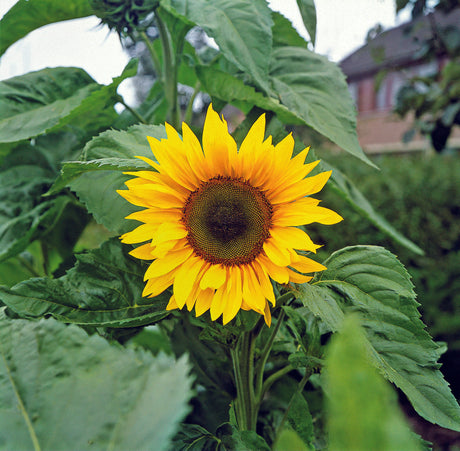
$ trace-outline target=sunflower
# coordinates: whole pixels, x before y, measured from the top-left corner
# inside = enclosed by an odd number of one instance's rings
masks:
[[[122,236],[121,241],[127,244],[144,243],[130,252],[132,256],[145,260],[153,260],[145,271],[143,297],[155,297],[172,285],[172,294],[167,309],[195,308],[196,317],[209,310],[212,321],[222,316],[224,325],[232,320],[240,309],[253,310],[263,315],[267,324],[271,323],[270,303],[275,306],[275,297],[271,279],[281,284],[309,282],[312,278],[310,274],[327,268],[297,251],[316,252],[318,247],[299,226],[312,223],[333,224],[342,220],[341,216],[331,210],[318,205],[320,201],[308,196],[321,191],[332,171],[306,177],[320,161],[304,164],[309,147],[292,158],[294,140],[290,134],[274,147],[271,136],[264,140],[265,118],[263,114],[252,126],[239,149],[228,131],[227,124],[210,106],[205,120],[202,139],[203,147],[187,125],[182,124],[182,139],[171,125],[166,124],[167,139],[158,140],[147,136],[156,160],[138,156],[154,169],[126,173],[136,177],[126,182],[128,189],[117,192],[131,203],[145,208],[126,217],[144,223]]]

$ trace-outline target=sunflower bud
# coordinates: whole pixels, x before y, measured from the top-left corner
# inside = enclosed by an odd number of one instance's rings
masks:
[[[108,25],[111,30],[115,29],[119,35],[129,35],[135,30],[144,30],[152,24],[154,9],[159,5],[159,0],[90,0],[90,2],[95,14],[101,19],[101,23]]]

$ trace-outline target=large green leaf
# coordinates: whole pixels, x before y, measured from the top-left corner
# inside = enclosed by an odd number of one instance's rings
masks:
[[[384,376],[404,392],[418,413],[427,420],[447,428],[460,431],[460,409],[439,369],[438,359],[441,351],[440,347],[432,341],[421,320],[410,277],[405,269],[395,256],[385,249],[377,246],[357,246],[345,248],[334,253],[325,263],[328,269],[315,278],[312,284],[306,284],[299,286],[295,293],[305,306],[322,319],[333,332],[341,329],[345,312],[359,312],[367,337],[368,353],[373,363]]]
[[[13,142],[39,135],[57,125],[61,118],[66,116],[98,87],[92,78],[82,69],[57,67],[59,68],[45,69],[12,78],[0,82],[0,128],[3,132],[0,136],[0,142]]]
[[[98,450],[106,449],[117,450],[135,449],[150,450],[166,450],[180,422],[190,409],[187,404],[191,396],[191,381],[188,375],[189,368],[184,358],[177,361],[163,356],[154,357],[148,353],[138,353],[112,345],[97,335],[89,336],[81,329],[73,325],[67,326],[51,319],[37,322],[7,319],[0,310],[0,448],[7,450],[55,450],[59,449]]]
[[[123,219],[129,214],[139,209],[122,198],[116,191],[125,188],[124,183],[131,177],[123,174],[126,169],[139,169],[148,167],[142,161],[134,158],[134,156],[143,156],[154,159],[153,155],[146,137],[152,136],[158,139],[166,137],[164,126],[135,125],[124,131],[109,130],[92,139],[84,148],[82,155],[83,162],[76,162],[64,166],[63,173],[56,183],[53,192],[68,184],[95,219],[111,231],[118,233],[123,233],[133,228],[136,222]]]
[[[385,219],[376,212],[370,203],[360,190],[355,186],[351,180],[338,170],[322,160],[321,165],[326,170],[332,170],[332,175],[328,186],[337,194],[349,204],[352,208],[358,212],[380,230],[397,242],[418,255],[423,255],[424,251],[418,246],[399,232]]]
[[[326,362],[326,382],[329,447],[330,451],[341,450],[376,450],[380,449],[388,451],[411,450],[417,450],[421,449],[410,430],[402,413],[399,408],[396,394],[371,364],[367,355],[367,339],[356,318],[352,316],[346,318],[339,334],[333,336],[328,351]]]
[[[30,32],[38,28],[51,23],[88,16],[93,13],[88,0],[19,0],[13,6],[3,17],[0,23],[1,34],[0,47],[0,55],[2,55],[13,43],[27,35]]]
[[[50,315],[67,323],[113,327],[132,327],[156,322],[167,316],[165,308],[171,295],[166,292],[155,298],[142,298],[143,277],[146,267],[140,262],[127,255],[129,247],[121,243],[115,238],[103,244],[100,249],[77,255],[77,265],[57,280],[44,277],[24,281],[10,288],[0,286],[0,300],[22,317],[37,318]]]
[[[0,143],[9,143],[26,139],[48,132],[56,131],[68,124],[82,128],[89,132],[95,132],[110,125],[117,116],[113,108],[118,99],[116,92],[118,86],[123,80],[136,74],[137,68],[137,60],[131,60],[126,67],[121,76],[114,78],[112,83],[106,86],[97,84],[84,70],[77,68],[59,67],[32,72],[0,82],[0,127],[2,131],[0,138]]]
[[[75,151],[79,144],[78,138],[69,132],[38,137],[33,143],[26,142],[16,147],[14,151],[5,158],[0,168],[0,190],[2,194],[0,198],[0,261],[22,252],[32,241],[45,235],[56,225],[64,211],[71,205],[72,199],[64,196],[43,198],[42,195],[53,182],[57,174],[61,161],[74,155]]]
[[[305,48],[284,46],[275,48],[272,53],[270,75],[273,89],[277,94],[284,105],[293,113],[299,117],[308,125],[329,139],[343,149],[359,158],[370,165],[375,166],[366,156],[359,145],[356,133],[356,113],[344,76],[336,64],[331,62],[325,57],[314,53]]]
[[[204,0],[194,0],[193,2],[185,0],[162,0],[162,4],[166,9],[203,28],[210,37],[214,38],[223,55],[240,69],[247,73],[264,91],[269,92],[270,88],[267,77],[269,68],[269,59],[272,49],[272,25],[271,12],[265,0],[215,0],[211,2]]]
[[[293,26],[290,20],[285,17],[281,14],[276,12],[272,12],[272,17],[274,24],[272,31],[273,33],[273,43],[274,47],[285,46],[285,45],[290,46],[304,47],[307,48],[307,43],[303,37],[298,34],[297,30]]]

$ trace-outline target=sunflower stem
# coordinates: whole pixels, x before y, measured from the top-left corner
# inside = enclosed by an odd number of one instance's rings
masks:
[[[256,405],[254,391],[254,365],[255,337],[251,332],[243,332],[239,338],[236,347],[231,350],[231,354],[235,378],[237,394],[235,402],[235,412],[237,419],[238,426],[240,430],[255,430],[258,410]]]
[[[259,360],[256,367],[256,372],[257,376],[255,393],[258,405],[260,405],[262,399],[264,394],[263,387],[263,383],[264,369],[273,345],[274,340],[279,329],[284,319],[285,313],[283,309],[279,316],[276,324],[270,332],[270,335],[260,355]]]
[[[168,104],[168,121],[169,119],[176,130],[179,124],[175,122],[177,97],[177,76],[175,76],[175,62],[170,34],[164,22],[159,8],[156,13],[156,24],[159,32],[163,53],[163,65],[162,78],[165,85],[165,94]]]

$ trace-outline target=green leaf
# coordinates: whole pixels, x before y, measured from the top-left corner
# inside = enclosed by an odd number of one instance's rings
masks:
[[[269,59],[272,49],[272,25],[271,12],[265,0],[215,0],[211,2],[204,0],[196,0],[192,2],[185,0],[162,0],[162,5],[169,11],[180,16],[204,29],[208,35],[214,38],[223,55],[240,69],[250,75],[254,81],[266,92],[270,91],[268,80]]]
[[[124,450],[128,449],[161,450],[169,449],[170,441],[180,422],[189,411],[188,402],[191,396],[191,381],[187,374],[190,369],[184,358],[176,361],[163,355],[155,358],[148,353],[138,353],[112,345],[97,335],[89,336],[81,329],[73,325],[67,326],[50,319],[37,322],[7,319],[0,311],[0,442],[3,449],[73,449],[86,450],[103,449]]]
[[[83,69],[66,67],[44,69],[8,79],[0,82],[0,127],[2,131],[0,142],[5,143],[18,141],[39,135],[56,126],[62,118],[66,116],[74,109],[80,105],[82,101],[98,88],[97,84]]]
[[[272,53],[270,75],[273,89],[277,94],[284,105],[293,113],[299,117],[308,125],[329,139],[343,149],[370,165],[376,167],[367,157],[362,150],[357,139],[355,109],[343,74],[335,63],[328,61],[326,57],[314,53],[304,48],[283,46],[274,49]]]
[[[112,83],[106,86],[97,84],[84,70],[76,68],[60,68],[44,69],[0,82],[0,127],[6,131],[1,135],[0,142],[5,143],[13,142],[34,137],[43,133],[58,131],[68,124],[74,127],[79,127],[89,133],[96,132],[111,125],[117,116],[113,107],[119,100],[116,90],[123,80],[136,74],[137,70],[137,60],[131,60],[124,70],[121,76],[114,78]]]
[[[89,16],[93,13],[88,0],[68,0],[63,2],[62,0],[19,0],[13,6],[3,17],[0,23],[0,28],[2,32],[0,43],[0,55],[2,55],[13,43],[22,38],[32,31],[45,25],[61,21]]]
[[[316,10],[314,0],[297,0],[297,4],[299,8],[303,22],[310,36],[311,41],[314,47],[315,46],[317,21]]]
[[[27,142],[16,147],[14,151],[5,158],[0,169],[0,190],[2,194],[0,198],[0,261],[7,259],[25,250],[32,241],[42,237],[51,231],[59,221],[61,216],[73,200],[69,197],[43,198],[42,195],[54,181],[61,160],[72,156],[79,144],[78,138],[73,134],[67,133],[39,137],[32,143]]]
[[[281,14],[277,12],[273,12],[272,17],[274,24],[272,29],[273,35],[273,47],[290,46],[303,47],[307,48],[307,43],[303,37],[299,35],[297,31],[293,26],[290,20],[285,17]]]
[[[273,447],[273,451],[284,451],[289,450],[304,451],[308,451],[313,448],[307,447],[303,441],[297,433],[289,427],[285,427],[280,433]]]
[[[313,419],[309,409],[308,404],[302,394],[298,396],[294,396],[288,413],[287,420],[292,429],[296,432],[303,442],[305,447],[308,449],[313,449],[314,434]]]
[[[146,165],[140,160],[133,157],[142,156],[154,158],[146,137],[152,136],[158,139],[166,137],[164,126],[136,125],[125,131],[109,130],[92,139],[85,147],[82,154],[82,159],[88,161],[80,163],[76,162],[64,167],[63,172],[50,192],[55,192],[68,184],[98,223],[102,224],[109,230],[120,234],[132,229],[137,222],[125,220],[125,217],[140,208],[131,204],[119,195],[115,190],[124,189],[124,183],[132,176],[124,175],[123,171],[131,165],[132,169],[145,169]],[[118,170],[107,170],[109,168]]]
[[[288,124],[298,125],[305,124],[304,120],[291,111],[276,99],[271,97],[267,97],[242,81],[228,73],[209,66],[196,66],[196,71],[204,90],[213,97],[227,102],[239,107],[244,110],[250,110],[253,104],[264,110],[272,111],[277,114],[280,120]]]
[[[326,364],[326,384],[329,440],[329,447],[331,451],[348,449],[353,450],[377,450],[382,449],[390,451],[407,450],[421,450],[402,413],[399,408],[396,393],[375,369],[369,360],[367,339],[355,316],[349,316],[344,320],[339,334],[333,336],[328,349]]]
[[[453,430],[460,431],[460,409],[440,371],[437,361],[440,355],[440,347],[432,341],[421,320],[410,277],[405,269],[395,256],[385,249],[377,246],[356,246],[345,248],[336,252],[324,263],[327,269],[318,276],[313,283],[300,285],[295,293],[299,300],[316,315],[320,317],[334,333],[341,329],[345,312],[359,312],[367,335],[368,352],[373,363],[382,374],[404,392],[418,413],[427,420]]]
[[[424,251],[418,246],[399,232],[387,221],[377,213],[369,202],[359,189],[353,184],[351,180],[338,170],[322,160],[321,164],[324,170],[332,170],[332,175],[328,186],[351,206],[354,210],[358,212],[380,230],[386,234],[398,243],[415,253],[419,255],[424,255]]]
[[[142,298],[143,277],[146,267],[140,262],[127,255],[129,247],[120,243],[115,237],[103,244],[101,248],[82,254],[77,254],[77,265],[59,279],[37,278],[21,282],[10,289],[6,287],[0,287],[0,298],[2,302],[22,317],[37,318],[50,315],[63,322],[84,325],[112,327],[133,327],[157,322],[169,314],[165,309],[171,295],[166,292],[155,298]]]
[[[229,423],[225,423],[218,428],[216,434],[220,439],[225,450],[234,451],[249,451],[253,450],[264,451],[269,451],[270,448],[264,439],[255,432],[246,430],[241,431]]]

